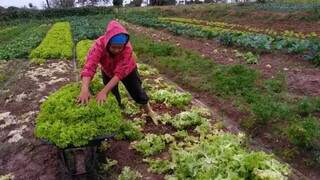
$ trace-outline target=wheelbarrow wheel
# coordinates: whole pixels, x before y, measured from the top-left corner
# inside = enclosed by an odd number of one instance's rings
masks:
[[[64,158],[62,157],[62,153],[61,151],[63,150],[59,150],[58,155],[58,178],[56,179],[63,180],[72,180],[72,175],[68,169],[66,167]]]
[[[96,170],[98,167],[98,162],[96,152],[97,147],[84,147],[82,148],[72,148],[61,150],[60,149],[59,156],[59,167],[60,175],[59,179],[66,180],[96,180],[98,175]]]

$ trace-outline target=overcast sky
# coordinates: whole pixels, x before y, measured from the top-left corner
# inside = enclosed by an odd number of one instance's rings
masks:
[[[28,6],[29,3],[32,3],[33,5],[39,7],[37,8],[41,8],[42,4],[43,4],[44,0],[0,0],[0,6],[7,7],[11,6],[22,7],[25,5]]]
[[[19,7],[28,6],[29,3],[32,3],[33,5],[39,7],[37,8],[42,8],[43,2],[44,4],[45,0],[0,0],[0,6],[6,7],[13,6]],[[124,0],[124,2],[125,4],[131,1],[129,0]]]

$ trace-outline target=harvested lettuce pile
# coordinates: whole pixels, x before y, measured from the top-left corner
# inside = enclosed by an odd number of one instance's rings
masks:
[[[37,137],[45,139],[53,143],[62,149],[71,146],[79,147],[78,146],[86,145],[90,140],[92,140],[97,137],[114,134],[114,133],[121,136],[126,128],[127,134],[133,134],[136,136],[138,130],[123,120],[120,109],[119,109],[115,99],[112,95],[108,96],[107,103],[99,106],[94,98],[86,105],[80,105],[76,103],[76,98],[79,94],[80,90],[80,85],[77,83],[73,83],[65,86],[51,95],[49,97],[41,106],[41,110],[36,120],[36,126],[35,133]],[[91,88],[93,94],[101,88],[101,83],[93,82]],[[128,133],[129,131],[133,133]]]

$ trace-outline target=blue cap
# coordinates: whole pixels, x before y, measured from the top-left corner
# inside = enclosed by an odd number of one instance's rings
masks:
[[[114,36],[110,39],[110,44],[115,44],[122,45],[126,43],[127,43],[128,37],[127,35],[122,33],[123,34],[118,34]]]

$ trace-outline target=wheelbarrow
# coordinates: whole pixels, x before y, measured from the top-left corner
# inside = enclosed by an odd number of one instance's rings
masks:
[[[97,137],[89,142],[89,143],[83,146],[79,147],[70,146],[66,148],[59,148],[49,141],[44,139],[40,140],[47,144],[53,145],[58,148],[58,153],[60,169],[59,168],[60,174],[60,179],[66,180],[67,179],[75,180],[90,179],[97,179],[98,159],[97,149],[100,145],[102,141],[112,139],[116,134],[110,134],[112,135],[101,136]]]

